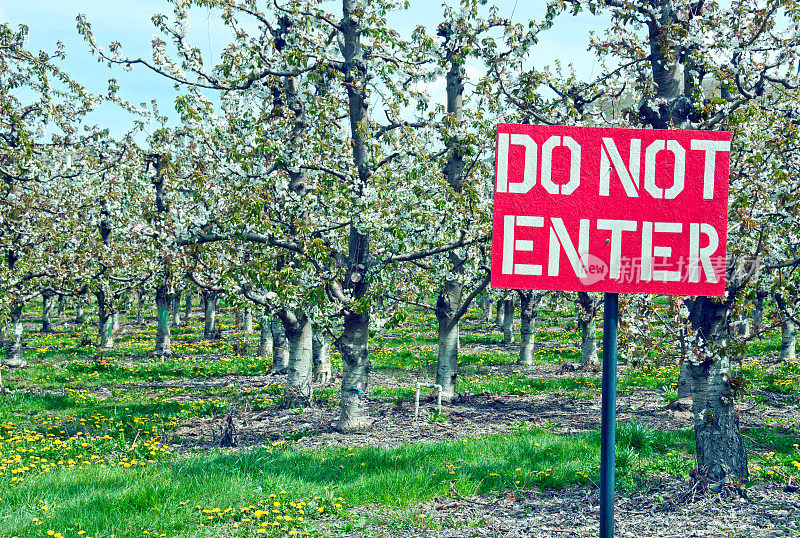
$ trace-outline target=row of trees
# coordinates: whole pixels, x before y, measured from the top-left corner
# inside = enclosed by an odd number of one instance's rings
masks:
[[[288,343],[287,401],[299,406],[311,402],[314,335],[332,335],[343,362],[340,418],[334,427],[344,431],[368,428],[369,332],[402,320],[401,301],[434,310],[439,324],[438,378],[447,399],[457,395],[459,323],[471,302],[488,287],[494,126],[499,121],[685,129],[727,129],[733,132],[726,298],[672,298],[666,318],[646,295],[629,297],[622,305],[623,350],[630,358],[643,354],[662,331],[682,353],[684,378],[693,398],[698,464],[712,487],[747,477],[746,455],[738,428],[730,363],[737,355],[730,327],[744,316],[748,298],[775,297],[788,333],[797,322],[798,86],[800,4],[793,0],[735,0],[726,8],[705,0],[560,0],[549,3],[543,20],[513,25],[481,0],[461,0],[459,7],[445,7],[434,35],[422,26],[402,37],[386,20],[403,2],[342,0],[336,13],[323,1],[171,0],[172,14],[152,16],[162,38],[154,38],[152,59],[127,57],[120,42],[101,47],[87,18],[78,17],[78,29],[96,56],[111,67],[149,69],[176,83],[178,125],[167,122],[155,104],[139,109],[119,98],[113,78],[105,95],[92,95],[56,66],[64,51],[34,54],[24,48],[25,29],[0,25],[0,176],[3,180],[0,240],[6,259],[0,270],[3,312],[7,321],[6,364],[19,360],[22,307],[37,296],[94,294],[100,312],[100,345],[109,345],[114,315],[127,291],[147,289],[155,294],[158,324],[154,353],[169,354],[169,306],[188,281],[202,289],[207,312],[207,337],[213,333],[213,306],[220,293],[267,311]],[[611,24],[591,38],[601,71],[590,81],[561,66],[539,66],[536,42],[558,19],[584,11],[607,17]],[[194,7],[211,8],[230,32],[230,42],[217,60],[205,57],[193,43],[189,22]],[[131,131],[117,138],[85,119],[101,100],[111,100],[131,111]],[[543,294],[520,289],[524,362],[530,360],[534,316]],[[581,291],[576,295],[587,340],[599,308],[599,298]],[[440,104],[425,90],[443,77],[447,96]],[[466,77],[468,64],[484,71],[476,80]]]

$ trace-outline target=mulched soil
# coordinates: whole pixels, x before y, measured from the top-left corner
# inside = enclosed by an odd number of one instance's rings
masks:
[[[384,509],[368,508],[357,514],[356,525],[363,526],[362,530],[337,535],[355,538],[367,537],[408,538],[414,537],[447,538],[476,537],[570,537],[599,535],[599,492],[597,488],[576,486],[559,490],[527,491],[496,497],[473,497],[451,500],[436,499],[415,508],[407,519],[415,517],[425,525],[400,526],[374,523],[388,520],[391,514]],[[639,491],[617,498],[615,505],[615,536],[675,538],[682,537],[770,537],[793,536],[799,533],[800,497],[775,484],[761,483],[747,490],[747,499],[733,492],[716,495],[692,496],[690,484],[671,478],[648,480]]]
[[[240,446],[250,446],[283,439],[294,439],[301,448],[319,448],[332,445],[347,446],[394,446],[401,443],[432,442],[477,435],[505,433],[524,425],[540,427],[558,434],[570,434],[600,428],[600,395],[585,400],[549,394],[535,395],[506,395],[476,394],[467,396],[457,403],[443,404],[443,411],[450,418],[444,422],[432,422],[426,418],[436,410],[436,402],[425,392],[421,399],[419,417],[414,419],[414,401],[397,402],[373,399],[369,400],[369,412],[374,426],[369,432],[344,434],[334,431],[330,425],[338,418],[339,408],[322,404],[299,412],[295,410],[274,408],[255,411],[242,406],[232,412]],[[630,394],[619,394],[617,400],[617,421],[635,421],[663,431],[692,427],[690,401],[681,400],[669,408],[660,391],[640,389]],[[227,419],[227,414],[209,417],[194,417],[175,431],[181,440],[176,450],[201,449],[216,445]],[[762,427],[795,420],[797,414],[797,406],[745,401],[740,404],[740,422],[743,427]],[[282,381],[282,376],[229,376],[208,380],[175,380],[148,384],[141,387],[155,390],[176,386],[198,390],[223,387],[254,388]],[[414,386],[417,380],[413,375],[402,378],[373,372],[370,379],[373,386]]]

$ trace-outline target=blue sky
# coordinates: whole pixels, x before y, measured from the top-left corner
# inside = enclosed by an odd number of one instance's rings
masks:
[[[171,14],[171,7],[161,0],[67,0],[60,2],[52,0],[0,0],[0,19],[13,25],[24,24],[30,27],[28,47],[35,50],[53,50],[57,41],[64,42],[68,58],[61,64],[66,71],[93,92],[104,92],[108,78],[116,78],[120,84],[122,96],[136,104],[156,98],[162,112],[171,111],[176,93],[171,82],[140,67],[128,73],[118,67],[110,69],[93,58],[76,30],[75,18],[78,13],[86,14],[101,45],[106,46],[113,41],[120,41],[126,54],[131,57],[151,57],[150,41],[156,32],[149,18],[155,13]],[[545,33],[535,51],[537,64],[548,63],[557,58],[570,62],[587,78],[597,69],[594,58],[586,52],[589,29],[602,29],[602,22],[589,14],[577,18],[564,17],[555,29]],[[196,9],[196,15],[191,21],[193,42],[203,50],[204,55],[217,56],[225,42],[221,24],[217,21],[213,12]],[[392,20],[402,34],[407,36],[418,23],[434,28],[441,19],[441,3],[429,0],[412,0],[409,11],[393,15]],[[525,22],[532,18],[542,18],[545,0],[496,0],[500,15],[516,22]],[[93,121],[110,127],[115,134],[121,133],[130,122],[125,113],[110,106],[103,106],[96,113]],[[336,2],[331,2],[331,11],[338,12]]]

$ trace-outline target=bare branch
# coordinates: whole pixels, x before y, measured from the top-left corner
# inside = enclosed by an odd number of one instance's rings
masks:
[[[451,251],[460,248],[474,244],[489,241],[491,238],[491,234],[485,235],[468,241],[463,238],[455,243],[450,244],[415,253],[403,254],[389,257],[385,263],[410,261],[422,259],[433,255]]]

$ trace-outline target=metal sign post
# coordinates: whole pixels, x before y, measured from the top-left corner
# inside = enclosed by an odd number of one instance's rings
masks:
[[[616,393],[617,357],[618,302],[618,293],[605,293],[604,308],[603,343],[602,378],[601,423],[600,500],[600,538],[610,538],[614,537],[615,459]]]

